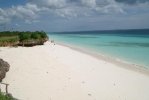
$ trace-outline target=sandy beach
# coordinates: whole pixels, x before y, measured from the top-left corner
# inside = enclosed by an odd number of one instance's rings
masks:
[[[115,64],[111,62],[100,59],[79,51],[70,48],[62,45],[57,45],[59,44],[54,45],[47,41],[44,46],[26,47],[9,48],[7,47],[0,47],[0,57],[6,61],[11,65],[10,70],[7,75],[3,82],[10,84],[9,87],[9,91],[12,95],[20,100],[149,100],[149,75],[127,68],[120,67],[119,64]]]

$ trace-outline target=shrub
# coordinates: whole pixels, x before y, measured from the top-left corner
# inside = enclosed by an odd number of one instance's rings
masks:
[[[41,38],[48,38],[47,34],[45,32],[41,32],[41,34],[40,32]]]
[[[24,41],[30,39],[31,37],[32,36],[28,33],[21,33],[19,36],[20,41]]]
[[[41,37],[42,36],[38,33],[32,33],[31,36],[32,39],[40,39]]]

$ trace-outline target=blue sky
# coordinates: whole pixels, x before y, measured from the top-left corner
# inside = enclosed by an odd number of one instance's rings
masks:
[[[26,3],[28,1],[26,0],[0,0],[0,7],[3,8],[8,8],[12,6],[22,5]]]
[[[10,30],[29,31],[42,30],[51,32],[56,31],[78,31],[97,30],[101,30],[122,29],[132,29],[149,28],[149,0],[0,0],[0,31],[6,30]]]

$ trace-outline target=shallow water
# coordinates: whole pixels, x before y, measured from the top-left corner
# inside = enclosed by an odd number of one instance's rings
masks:
[[[103,31],[77,32],[68,32],[50,33],[48,34],[50,39],[52,39],[58,42],[85,49],[89,50],[93,52],[101,54],[101,53],[107,56],[108,56],[120,59],[128,62],[133,63],[149,68],[149,30],[121,30],[119,31]]]

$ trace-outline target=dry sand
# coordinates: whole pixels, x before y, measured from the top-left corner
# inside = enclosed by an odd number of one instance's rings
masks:
[[[48,42],[42,46],[28,47],[8,48],[0,47],[0,57],[6,61],[11,65],[10,71],[8,72],[6,78],[2,81],[9,84],[9,92],[15,97],[21,100],[149,100],[149,75],[137,72],[137,71],[130,70],[127,68],[120,67],[113,63],[99,59],[81,52],[72,49],[61,45],[53,45]]]

